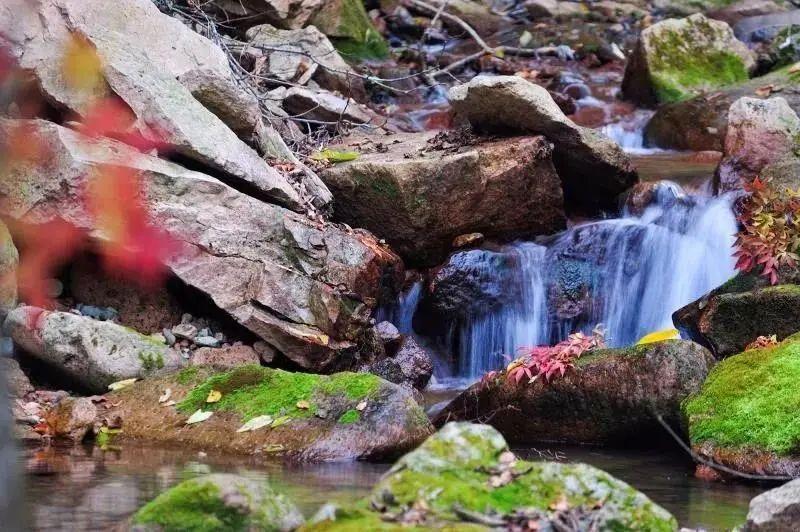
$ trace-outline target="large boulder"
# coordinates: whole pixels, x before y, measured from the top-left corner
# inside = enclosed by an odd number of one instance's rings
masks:
[[[99,98],[119,97],[133,113],[135,121],[131,126],[146,135],[164,142],[167,149],[215,172],[235,184],[248,188],[252,192],[295,210],[305,210],[304,195],[321,190],[323,197],[310,199],[323,206],[330,198],[324,196],[324,186],[314,182],[314,175],[306,176],[309,185],[294,188],[284,176],[270,166],[223,122],[223,117],[239,130],[245,125],[236,123],[244,112],[229,108],[233,105],[249,107],[250,123],[245,126],[253,131],[260,120],[257,102],[252,101],[252,96],[236,85],[224,54],[214,45],[170,17],[162,14],[148,0],[128,0],[113,5],[99,0],[45,0],[35,5],[23,0],[13,0],[0,8],[0,30],[21,67],[32,72],[46,99],[61,110],[87,115]],[[60,60],[74,38],[72,32],[78,32],[92,43],[102,61],[103,82],[95,84],[90,91],[69,81]]]
[[[800,108],[800,92],[793,90],[784,90],[796,84],[800,74],[789,72],[789,66],[775,72],[683,101],[664,105],[659,108],[648,123],[644,132],[646,145],[668,149],[700,151],[709,150],[722,151],[728,127],[728,113],[731,105],[742,97],[765,98],[775,90],[775,94],[783,97],[796,113]],[[763,88],[771,88],[769,92]]]
[[[374,487],[370,496],[350,506],[340,508],[327,504],[302,530],[311,531],[406,530],[412,522],[416,529],[485,531],[503,529],[560,530],[566,515],[576,530],[625,530],[672,531],[677,529],[677,522],[669,513],[632,487],[604,472],[586,464],[571,464],[541,461],[532,462],[516,459],[499,433],[490,426],[464,423],[450,423],[424,442],[419,448],[401,458]]]
[[[765,278],[749,274],[742,274],[675,312],[673,316],[674,325],[686,336],[708,347],[719,359],[742,351],[760,336],[775,336],[780,340],[800,331],[800,285],[786,283],[771,287]]]
[[[750,502],[746,523],[742,528],[742,532],[792,532],[800,528],[800,479],[788,482],[780,487],[772,489],[753,498]]]
[[[730,27],[725,22],[708,19],[700,13],[683,19],[669,19],[653,25],[643,30],[632,55],[627,63],[622,88],[624,97],[640,104],[649,106],[688,99],[700,91],[714,89],[748,79],[749,73],[755,66],[754,57],[745,44],[736,39]]]
[[[4,317],[7,311],[14,308],[17,302],[17,269],[19,261],[19,255],[11,236],[5,224],[0,219],[0,320]]]
[[[182,366],[183,362],[179,354],[166,346],[163,340],[143,335],[112,322],[103,322],[65,312],[52,312],[34,307],[22,306],[9,313],[4,324],[4,332],[28,354],[66,376],[80,387],[93,392],[104,392],[109,384],[131,378],[140,378],[160,369],[175,369]]]
[[[715,188],[720,192],[738,190],[758,176],[766,166],[784,159],[788,156],[796,157],[795,153],[800,150],[800,119],[783,97],[775,97],[764,100],[745,97],[736,101],[730,108],[728,115],[728,129],[725,139],[723,156],[715,176]]]
[[[468,83],[451,88],[449,96],[455,111],[467,119],[474,128],[489,130],[510,130],[544,135],[554,144],[553,161],[562,180],[566,201],[574,200],[589,207],[613,207],[617,195],[636,183],[638,178],[629,158],[615,142],[594,130],[578,126],[565,116],[546,89],[516,76],[477,76]]]
[[[167,232],[186,244],[180,252],[166,259],[168,268],[180,281],[208,296],[218,307],[302,367],[325,372],[337,367],[353,367],[361,336],[368,330],[371,311],[376,306],[382,285],[391,290],[402,281],[402,264],[399,258],[365,232],[344,231],[330,224],[317,222],[282,208],[260,202],[229,187],[215,179],[156,158],[145,156],[113,140],[90,141],[74,131],[43,121],[0,121],[0,131],[26,124],[37,141],[49,147],[51,157],[45,161],[19,161],[7,168],[6,178],[0,182],[1,214],[32,224],[47,222],[57,215],[82,228],[92,228],[94,221],[81,200],[91,169],[104,164],[118,164],[139,172],[150,213]]]
[[[290,372],[246,364],[225,373],[215,373],[207,368],[193,366],[170,376],[148,379],[108,395],[108,404],[113,405],[104,415],[121,417],[124,430],[118,437],[175,444],[187,447],[241,454],[269,454],[291,460],[318,461],[376,459],[401,453],[416,446],[433,431],[429,420],[408,389],[387,382],[374,375],[366,373],[340,373],[329,376]],[[164,406],[158,399],[169,388],[173,397],[181,398],[175,406]],[[185,423],[198,410],[213,413],[207,420],[192,424]],[[263,423],[260,428],[239,431],[248,421],[255,420],[251,425]],[[220,392],[221,398],[216,402],[206,402],[212,391]]]
[[[551,160],[552,149],[544,137],[519,137],[494,141],[477,139],[467,134],[431,132],[378,137],[353,136],[336,149],[361,151],[356,160],[335,165],[321,172],[321,176],[336,198],[335,218],[354,226],[367,228],[384,239],[411,265],[432,266],[440,263],[452,249],[453,240],[461,234],[479,232],[488,238],[504,241],[557,232],[566,226],[560,182]]]
[[[181,530],[187,532],[200,532],[210,530],[265,530],[277,532],[290,532],[303,524],[304,519],[299,509],[285,495],[274,490],[267,482],[233,474],[216,473],[186,480],[163,492],[136,512],[130,522],[132,529],[143,532],[157,532],[169,530]]]
[[[438,415],[435,422],[440,424],[453,420],[473,420],[485,418],[512,443],[539,441],[558,441],[574,443],[635,443],[663,437],[655,417],[660,414],[666,422],[679,426],[681,417],[680,404],[685,398],[698,391],[715,361],[707,350],[692,342],[673,340],[628,348],[600,350],[585,354],[576,363],[576,367],[561,377],[556,376],[549,382],[541,378],[530,384],[526,380],[516,383],[503,376],[493,382],[477,383],[460,395]],[[520,411],[525,413],[525,423],[520,422]]]
[[[775,346],[750,350],[723,360],[712,370],[699,393],[687,400],[683,405],[692,449],[703,458],[742,472],[757,475],[777,475],[800,476],[800,455],[797,444],[800,439],[800,428],[797,423],[796,406],[800,398],[800,339],[796,335]]]

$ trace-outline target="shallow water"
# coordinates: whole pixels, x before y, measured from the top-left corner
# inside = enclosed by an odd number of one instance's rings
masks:
[[[104,452],[90,446],[52,448],[45,450],[30,448],[19,451],[19,461],[29,472],[26,477],[24,514],[29,516],[29,528],[36,530],[106,530],[123,521],[144,503],[183,479],[207,472],[232,472],[258,479],[267,479],[277,488],[288,494],[306,516],[310,516],[325,502],[347,503],[367,494],[370,488],[388,468],[388,464],[353,463],[302,465],[267,464],[249,457],[209,455],[201,457],[195,452],[127,443],[121,450]],[[640,451],[544,446],[515,449],[520,455],[535,459],[557,459],[567,461],[582,461],[601,468],[636,487],[673,513],[683,526],[702,527],[708,530],[724,530],[743,522],[750,498],[765,490],[766,486],[711,484],[693,478],[691,460],[670,450]]]

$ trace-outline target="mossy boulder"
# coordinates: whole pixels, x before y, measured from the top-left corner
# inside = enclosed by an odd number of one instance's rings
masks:
[[[474,530],[515,529],[515,525],[536,522],[541,530],[551,530],[554,520],[570,515],[579,523],[578,529],[610,531],[646,530],[651,531],[670,531],[678,529],[676,521],[668,512],[628,485],[589,465],[548,462],[529,462],[516,459],[499,433],[490,426],[465,423],[449,423],[417,449],[401,458],[374,488],[369,498],[347,508],[325,507],[302,531],[413,530]]]
[[[248,454],[259,454],[292,460],[315,461],[375,459],[399,454],[417,445],[432,432],[432,426],[420,406],[415,402],[411,391],[367,373],[340,373],[329,376],[290,372],[253,365],[244,365],[227,372],[216,373],[210,368],[194,366],[175,374],[146,380],[109,395],[110,415],[119,415],[123,421],[123,432],[119,437],[174,443],[199,449]],[[269,415],[273,423],[251,431],[237,432],[246,422]],[[186,420],[198,410],[212,413],[210,418],[199,423],[187,425]],[[165,407],[158,399],[168,388],[177,404]],[[219,392],[220,398],[215,402],[206,401],[213,392]]]
[[[223,530],[231,532],[255,530],[273,532],[288,532],[302,525],[303,518],[298,508],[283,495],[274,491],[267,483],[232,474],[212,474],[187,480],[167,490],[141,508],[131,519],[132,528],[137,531],[158,531],[209,532]]]
[[[723,358],[741,352],[758,337],[776,335],[779,340],[800,331],[800,285],[792,284],[796,279],[788,279],[785,284],[770,286],[766,278],[753,274],[740,274],[728,282],[675,312],[673,316],[673,323],[684,335],[709,348],[717,358]]]
[[[797,414],[800,403],[800,336],[794,335],[775,346],[743,352],[720,362],[711,372],[701,391],[684,402],[683,408],[693,449],[702,456],[737,470],[755,474],[800,476],[800,419]]]
[[[627,64],[622,86],[623,96],[637,103],[648,106],[685,100],[703,91],[712,90],[746,80],[755,65],[754,57],[745,44],[736,39],[730,27],[724,22],[709,19],[700,13],[681,19],[669,19],[653,25],[643,31],[633,53]]]
[[[461,394],[437,416],[435,423],[439,425],[452,420],[469,420],[486,419],[514,444],[540,441],[558,441],[574,443],[614,443],[633,444],[650,443],[649,438],[663,440],[663,431],[655,418],[656,414],[676,426],[680,426],[680,405],[685,398],[699,390],[714,362],[710,352],[695,343],[681,340],[671,340],[629,348],[597,350],[583,355],[563,377],[556,376],[549,382],[542,378],[530,383],[524,380],[517,384],[501,376],[493,382],[476,384]]]
[[[19,260],[19,256],[10,234],[4,223],[0,219],[0,319],[2,319],[8,311],[15,307],[17,302],[17,284],[16,273]]]
[[[388,45],[372,23],[361,0],[326,0],[311,20],[310,24],[316,27],[330,38],[338,50],[343,54],[346,59],[356,60],[360,59],[383,58],[388,54]]]

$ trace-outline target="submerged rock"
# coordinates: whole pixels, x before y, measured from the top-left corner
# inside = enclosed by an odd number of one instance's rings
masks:
[[[109,384],[117,381],[144,376],[156,370],[179,368],[184,364],[177,352],[167,347],[163,342],[110,322],[103,322],[66,312],[52,312],[33,307],[19,307],[8,314],[4,326],[5,331],[25,352],[65,375],[81,387],[94,392],[105,392]]]
[[[17,269],[19,261],[19,255],[9,232],[5,224],[0,219],[0,319],[3,319],[6,313],[17,305]]]
[[[451,88],[449,98],[456,112],[464,116],[475,129],[523,131],[543,135],[554,144],[553,161],[563,184],[566,201],[574,200],[588,207],[612,207],[618,195],[638,181],[638,177],[629,158],[615,142],[594,130],[578,126],[565,116],[545,89],[516,76],[477,76],[468,83]]]
[[[800,528],[800,479],[791,481],[779,487],[772,489],[753,498],[750,503],[746,523],[742,528],[742,532],[792,532]]]
[[[433,530],[481,530],[513,529],[515,525],[541,530],[550,530],[554,521],[568,515],[576,522],[577,529],[671,531],[677,529],[677,522],[668,512],[625,483],[600,470],[585,464],[565,464],[553,462],[529,462],[517,459],[510,451],[503,437],[490,426],[464,423],[449,423],[415,450],[401,458],[373,489],[371,496],[353,505],[341,508],[327,504],[302,530],[311,531],[403,530],[412,522],[416,529]]]
[[[800,427],[797,422],[796,405],[800,397],[800,339],[795,335],[776,346],[750,350],[723,360],[711,371],[701,390],[683,404],[683,410],[687,421],[691,446],[700,456],[719,464],[750,474],[800,476],[800,457],[796,443],[800,440]]]
[[[665,433],[653,416],[660,415],[675,427],[680,424],[680,404],[685,398],[698,391],[715,360],[707,350],[692,342],[673,340],[628,348],[599,350],[587,353],[576,361],[576,367],[561,377],[556,376],[548,383],[543,377],[529,384],[524,380],[518,384],[503,377],[494,382],[476,384],[461,394],[436,417],[435,424],[441,424],[453,420],[474,420],[486,417],[512,443],[540,441],[559,441],[573,443],[633,443],[663,439]],[[524,423],[519,419],[524,412]]]
[[[214,373],[211,369],[195,366],[169,376],[147,379],[107,396],[111,406],[106,415],[121,417],[124,430],[118,437],[173,443],[199,449],[248,454],[261,454],[303,461],[375,459],[401,453],[417,445],[433,431],[429,420],[408,390],[367,373],[340,373],[329,376],[289,372],[247,364],[225,373]],[[187,418],[198,410],[213,412],[211,417],[199,423],[186,425]],[[158,398],[169,388],[175,398],[183,398],[174,407],[161,405]],[[272,422],[250,431],[237,432],[246,422],[259,418],[266,422],[268,415]],[[212,390],[220,392],[221,398],[216,402],[206,402]]]
[[[213,530],[259,530],[279,532],[290,532],[303,524],[304,519],[298,508],[283,494],[275,491],[267,482],[233,474],[216,473],[186,480],[162,493],[137,511],[130,521],[132,530],[153,532],[177,530],[188,532],[199,532]]]
[[[362,152],[357,159],[335,165],[321,172],[321,176],[336,198],[335,218],[353,226],[366,228],[383,238],[411,265],[428,266],[440,264],[450,251],[455,238],[465,233],[481,232],[488,238],[504,241],[553,233],[566,227],[561,186],[551,159],[551,147],[543,137],[521,137],[499,140],[478,140],[468,134],[453,132],[436,134],[431,132],[377,137],[354,136],[337,148]]]
[[[82,442],[92,428],[98,415],[98,409],[90,398],[80,398],[66,397],[59,401],[57,405],[49,412],[45,414],[45,418],[55,437],[69,440],[76,444]]]
[[[168,269],[187,286],[207,295],[214,304],[300,366],[322,372],[360,366],[360,342],[383,286],[390,293],[402,279],[401,259],[365,231],[346,232],[330,224],[320,223],[277,206],[263,203],[239,192],[213,178],[140,153],[117,142],[104,139],[89,140],[74,131],[43,121],[0,121],[0,132],[7,133],[12,127],[30,127],[29,133],[50,150],[52,161],[18,162],[7,168],[6,178],[0,182],[1,214],[32,224],[47,223],[57,214],[78,227],[92,229],[95,221],[80,200],[91,169],[104,164],[121,165],[139,173],[148,210],[167,232],[187,245],[166,260]]]
[[[748,79],[749,73],[755,66],[754,57],[745,44],[736,39],[731,29],[725,22],[708,19],[703,14],[696,14],[683,19],[669,19],[653,25],[643,30],[632,55],[627,63],[622,88],[624,97],[640,104],[649,106],[688,99],[702,90],[714,89]]]
[[[775,336],[780,340],[800,331],[800,285],[788,284],[770,286],[766,279],[750,274],[741,274],[728,282],[675,312],[673,316],[674,325],[685,335],[706,346],[719,358],[739,353],[760,336]]]

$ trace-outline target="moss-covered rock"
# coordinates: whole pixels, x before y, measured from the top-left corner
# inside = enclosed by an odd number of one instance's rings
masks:
[[[212,532],[222,530],[233,532],[254,530],[274,532],[287,532],[295,529],[303,523],[303,518],[297,507],[282,494],[276,492],[266,483],[231,474],[212,474],[185,481],[169,489],[140,509],[132,518],[132,524],[135,530],[154,531]]]
[[[485,418],[511,442],[560,441],[575,443],[645,443],[650,436],[662,439],[663,433],[653,414],[658,414],[676,426],[680,424],[680,404],[685,398],[699,390],[714,361],[709,351],[691,341],[671,340],[663,342],[621,349],[607,349],[588,353],[577,360],[575,368],[549,382],[544,379],[516,384],[502,376],[492,383],[478,383],[460,395],[437,416],[435,423],[440,424],[452,420],[475,420]]]
[[[759,337],[776,335],[779,340],[800,331],[800,285],[792,284],[796,279],[786,278],[786,284],[771,286],[765,278],[752,274],[739,274],[728,282],[675,312],[673,318],[674,325],[686,336],[707,347],[720,359],[743,351],[748,345]]]
[[[384,39],[372,23],[361,0],[326,0],[310,22],[330,38],[338,50],[348,59],[355,59],[384,58],[388,53],[388,47]]]
[[[699,13],[683,19],[667,19],[644,30],[627,65],[622,90],[625,97],[644,105],[648,105],[685,100],[704,90],[714,89],[749,79],[749,73],[755,66],[753,55],[746,46],[735,38],[731,29],[726,23],[709,19]]]
[[[327,508],[301,530],[326,531],[388,530],[488,530],[536,521],[541,530],[549,530],[556,515],[570,514],[581,523],[581,530],[592,522],[597,530],[610,531],[644,530],[653,531],[671,531],[677,528],[677,522],[668,512],[628,485],[600,470],[584,464],[565,464],[550,462],[529,462],[515,459],[500,433],[488,426],[465,423],[449,423],[417,449],[401,458],[373,489],[371,497],[348,508]]]
[[[146,380],[110,395],[111,413],[122,417],[124,430],[120,437],[172,442],[198,448],[250,454],[263,453],[294,460],[344,460],[377,458],[399,454],[418,444],[433,431],[429,420],[408,390],[366,373],[340,373],[329,376],[290,372],[253,365],[245,365],[220,374],[207,367],[191,367],[172,375]],[[269,415],[273,423],[251,431],[237,432],[246,422]],[[212,413],[210,418],[197,424],[185,425],[186,420],[198,410]],[[164,407],[157,399],[169,388],[177,405]],[[213,391],[221,395],[216,402],[207,402]]]
[[[687,400],[683,406],[692,446],[699,454],[720,463],[744,472],[800,476],[800,419],[797,414],[800,403],[800,336],[794,335],[776,346],[747,351],[720,362],[711,372],[701,391]]]
[[[4,317],[6,312],[14,307],[17,302],[17,287],[16,272],[19,260],[19,256],[10,234],[4,223],[0,220],[0,320]]]

